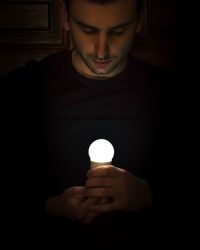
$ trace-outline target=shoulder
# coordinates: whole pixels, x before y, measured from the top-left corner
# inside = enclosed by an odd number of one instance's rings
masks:
[[[39,72],[41,76],[45,79],[54,79],[58,80],[62,78],[64,78],[65,79],[70,72],[71,64],[71,51],[69,50],[64,50],[66,51],[62,51],[52,54],[40,61],[39,66]]]
[[[65,51],[61,51],[51,54],[40,61],[39,64],[40,68],[44,70],[45,68],[50,69],[56,69],[60,68],[61,65],[65,65],[70,63],[71,59],[71,51],[69,50],[63,50]]]
[[[38,70],[38,72],[41,70],[45,70],[45,68],[51,69],[52,68],[58,67],[62,64],[64,63],[68,63],[70,56],[71,51],[59,51],[61,52],[56,52],[47,56],[42,59],[38,61],[34,60],[30,60],[25,63],[26,64],[22,66],[13,70],[10,72],[5,76],[2,78],[8,78],[21,76],[25,76],[29,73],[30,74],[31,73],[35,74]]]
[[[3,77],[2,78],[4,82],[12,81],[16,81],[24,79],[28,77],[29,76],[34,75],[38,67],[38,62],[34,60],[29,60],[31,61],[26,62],[26,64],[11,71],[6,75]]]
[[[49,78],[54,74],[59,74],[60,71],[63,70],[63,65],[68,63],[68,58],[70,58],[70,51],[63,51],[61,52],[57,52],[49,55],[39,61],[33,60],[27,61],[25,65],[14,70],[13,70],[1,79],[1,87],[4,88],[11,86],[14,88],[16,87],[19,88],[25,84],[26,85],[32,86],[32,83],[35,84],[45,75],[49,74]]]
[[[142,76],[149,77],[149,79],[153,78],[158,80],[160,78],[169,77],[172,72],[172,71],[156,65],[151,64],[143,60],[135,58],[134,56],[130,54],[128,59],[128,67],[131,73],[138,76]]]
[[[129,58],[129,73],[131,74],[141,82],[141,80],[143,80],[149,84],[152,84],[152,88],[154,86],[153,85],[157,88],[167,91],[176,85],[178,81],[178,75],[176,69],[170,69],[164,68],[158,65],[153,65],[147,62],[135,58],[134,56],[130,55]]]
[[[31,91],[32,86],[37,83],[37,76],[38,66],[38,62],[34,60],[30,60],[23,66],[15,69],[3,77],[1,79],[1,95],[2,99],[7,98],[14,98],[14,96],[22,96],[22,95]]]
[[[176,101],[179,91],[181,82],[180,77],[176,69],[169,69],[161,67],[156,65],[152,65],[144,61],[137,59],[130,55],[129,62],[129,72],[132,77],[137,84],[137,87],[146,93],[153,96],[157,101],[162,109],[162,110],[166,109],[167,110],[171,109],[176,106]]]

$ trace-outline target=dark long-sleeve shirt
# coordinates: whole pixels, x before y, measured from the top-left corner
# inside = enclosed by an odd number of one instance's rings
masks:
[[[4,156],[6,160],[4,165],[8,197],[13,193],[13,186],[18,194],[11,198],[20,205],[15,209],[21,216],[36,219],[38,214],[42,216],[46,199],[51,196],[60,194],[67,188],[71,186],[84,185],[90,164],[88,153],[88,148],[92,141],[101,138],[107,139],[113,144],[115,151],[113,165],[123,168],[148,181],[152,189],[155,208],[161,208],[165,188],[166,174],[170,169],[168,163],[170,158],[169,137],[171,132],[169,114],[171,107],[171,101],[169,95],[172,84],[171,79],[166,72],[138,60],[129,55],[127,68],[119,74],[108,80],[97,80],[85,78],[74,69],[71,59],[71,51],[57,53],[46,58],[39,62],[31,61],[25,67],[18,69],[7,76],[4,81],[3,92],[3,118]],[[130,215],[113,214],[114,225],[118,221],[128,223]],[[109,221],[105,214],[102,221]],[[101,224],[101,219],[97,219],[97,224]]]

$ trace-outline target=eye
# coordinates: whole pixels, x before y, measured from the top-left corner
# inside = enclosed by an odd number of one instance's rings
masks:
[[[89,34],[93,34],[97,33],[97,30],[94,29],[89,27],[81,27],[82,31],[85,33]]]
[[[124,33],[125,33],[126,29],[127,28],[122,27],[122,28],[115,29],[110,31],[111,34],[116,35],[120,35]]]

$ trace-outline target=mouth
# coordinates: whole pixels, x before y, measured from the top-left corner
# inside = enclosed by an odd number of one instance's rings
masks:
[[[107,66],[111,63],[111,60],[107,61],[100,61],[94,60],[95,65],[98,67],[103,68]]]

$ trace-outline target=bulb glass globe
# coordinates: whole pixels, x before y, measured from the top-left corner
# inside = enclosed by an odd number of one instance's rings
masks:
[[[95,140],[89,147],[88,154],[89,152],[90,161],[94,162],[103,163],[107,163],[112,162],[112,159],[114,155],[114,149],[111,143],[108,141],[104,139],[97,139],[99,140]]]

